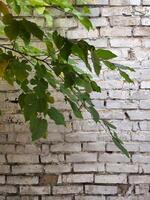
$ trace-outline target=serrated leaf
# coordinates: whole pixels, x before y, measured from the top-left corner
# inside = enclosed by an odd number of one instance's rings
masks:
[[[51,119],[55,121],[56,124],[61,125],[65,125],[65,119],[63,114],[59,112],[56,108],[52,107],[48,110],[48,114]]]

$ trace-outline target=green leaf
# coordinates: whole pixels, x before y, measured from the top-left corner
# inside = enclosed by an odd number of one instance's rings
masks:
[[[44,12],[44,16],[46,20],[46,24],[47,23],[49,27],[52,27],[53,23],[53,18],[50,14],[49,12],[45,11]]]
[[[93,91],[100,92],[101,92],[101,88],[99,87],[95,81],[91,81],[91,84]]]
[[[48,4],[43,0],[29,0],[31,5],[35,7],[38,6],[36,7],[41,6],[48,6]]]
[[[92,50],[91,53],[91,58],[93,63],[94,69],[97,75],[99,75],[101,70],[101,67],[99,57],[98,58],[97,54],[95,50]]]
[[[19,104],[21,108],[23,108],[25,103],[25,99],[26,95],[23,93],[21,94],[20,95],[18,99]]]
[[[81,118],[82,120],[83,117],[81,112],[77,105],[73,102],[71,101],[69,101],[70,104],[74,114],[77,118]]]
[[[43,98],[39,98],[37,101],[37,110],[38,112],[46,114],[48,109],[47,97],[45,95],[45,99],[43,96]]]
[[[112,59],[117,57],[117,55],[116,55],[110,51],[109,50],[99,49],[95,51],[97,52],[96,53],[99,58],[106,60]]]
[[[109,69],[113,70],[117,69],[117,66],[115,64],[108,61],[103,61],[103,62]]]
[[[55,121],[56,124],[61,125],[65,125],[65,119],[63,114],[59,112],[56,108],[52,107],[48,110],[48,114],[51,119]]]
[[[102,120],[105,126],[106,126],[110,129],[116,129],[116,126],[115,126],[111,123],[105,120]]]
[[[47,134],[47,129],[48,125],[46,120],[44,119],[39,118],[35,117],[31,117],[33,118],[30,120],[30,127],[32,134],[32,140],[34,141],[41,138],[42,136],[44,139]]]
[[[90,7],[84,6],[83,5],[83,9],[82,9],[85,14],[90,14],[91,12],[89,8]]]
[[[45,7],[41,7],[43,6],[39,7],[36,7],[35,10],[39,15],[42,15],[44,12],[45,11]]]
[[[7,26],[5,26],[4,30],[7,37],[12,41],[12,40],[16,40],[16,39],[19,34],[19,26],[18,22],[14,20],[15,21],[11,21],[13,22]]]
[[[93,119],[96,123],[99,122],[100,118],[99,114],[96,109],[92,106],[90,107],[87,108],[87,109],[90,113]]]
[[[88,17],[82,16],[80,17],[79,18],[79,19],[82,25],[84,25],[84,26],[88,31],[92,28],[93,28],[92,24]]]
[[[84,41],[80,41],[80,42],[73,44],[72,49],[72,54],[80,58],[85,64],[87,68],[91,71],[91,68],[88,62],[88,51],[89,49],[87,45],[86,46],[86,41],[84,44]]]
[[[19,61],[15,60],[11,63],[11,66],[14,74],[16,77],[16,79],[22,82],[28,77],[28,73],[26,67],[26,65],[22,62],[20,63]]]
[[[113,136],[112,134],[112,139],[115,145],[120,149],[123,154],[125,154],[129,159],[131,157],[129,153],[125,147],[123,146],[123,142],[119,139],[116,133],[114,132]]]
[[[134,72],[135,72],[134,68],[126,66],[119,64],[114,64],[119,68],[117,69],[128,70]]]
[[[43,40],[44,33],[39,27],[36,23],[31,22],[25,19],[23,19],[22,22],[22,24],[27,32],[32,34],[32,35],[36,37],[40,40]]]
[[[126,80],[124,81],[127,81],[129,83],[134,83],[134,82],[129,76],[127,73],[121,70],[119,70],[120,75]]]

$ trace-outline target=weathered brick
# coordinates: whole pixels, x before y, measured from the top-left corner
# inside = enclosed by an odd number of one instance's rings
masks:
[[[131,17],[119,16],[115,17],[117,16],[114,16],[110,17],[110,22],[111,26],[125,26],[123,27],[128,26],[138,26],[140,23],[140,17]],[[126,47],[126,46],[127,45],[123,46]]]
[[[131,121],[132,120],[146,120],[150,119],[150,111],[143,111],[137,110],[135,111],[127,111],[128,115]]]
[[[114,16],[125,15],[129,16],[127,15],[132,15],[132,7],[130,6],[126,6],[124,7],[110,7],[102,8],[102,16]]]
[[[143,5],[150,5],[150,4],[149,0],[143,0]]]
[[[94,163],[96,164],[93,163],[91,164],[74,164],[74,167],[73,168],[75,172],[104,172],[105,170],[105,168],[103,163]]]
[[[100,30],[100,35],[103,36],[116,36],[114,37],[119,36],[117,37],[124,36],[131,36],[132,32],[131,33],[132,29],[129,27],[111,27],[113,28],[109,27],[102,27]]]
[[[38,182],[38,177],[34,176],[35,177],[23,176],[7,176],[7,183],[13,185],[29,185],[38,184],[39,180]]]
[[[50,194],[51,189],[50,188],[49,186],[20,186],[20,194],[25,195],[43,195]]]
[[[86,185],[85,188],[85,193],[88,194],[106,194],[104,195],[116,194],[117,192],[117,187],[115,186],[104,186],[100,185],[102,186],[94,185]]]
[[[15,186],[11,186],[7,185],[3,186],[1,184],[0,190],[0,194],[13,194],[17,193],[17,188]]]
[[[135,163],[150,163],[150,155],[142,154],[134,154],[132,157],[132,161]]]
[[[59,165],[54,164],[48,165],[48,164],[44,167],[44,171],[47,173],[57,174],[71,172],[71,165],[69,164],[57,164]]]
[[[59,143],[61,144],[52,145],[51,147],[51,151],[54,152],[80,152],[81,150],[81,144],[77,143],[70,144],[66,143]]]
[[[41,162],[44,163],[58,163],[64,161],[64,155],[60,154],[59,155],[55,154],[49,154],[45,156],[41,156]]]
[[[77,27],[78,23],[77,25],[77,21],[74,20],[76,19],[70,18],[56,18],[54,21],[54,27],[59,28],[72,28]]]
[[[95,175],[95,183],[106,184],[126,184],[127,182],[127,176],[125,175]]]
[[[133,35],[136,36],[149,36],[149,34],[150,28],[148,27],[135,27],[134,30]]]
[[[43,171],[43,166],[41,165],[13,165],[12,168],[12,173],[15,174],[27,174],[25,173],[30,174],[42,173]]]
[[[0,165],[0,174],[8,174],[10,171],[10,166],[8,165]]]
[[[42,197],[42,200],[72,200],[72,196],[62,196],[61,194],[61,197],[53,196],[48,196]]]
[[[137,176],[139,175],[135,175],[133,176],[129,176],[129,183],[132,184],[144,184],[148,183],[149,185],[150,181],[150,176],[148,175],[141,175]]]
[[[97,133],[89,132],[75,132],[77,133],[66,134],[65,136],[65,140],[68,142],[93,142],[97,140],[98,133],[97,135]]]
[[[107,18],[101,18],[103,17],[99,18],[91,18],[91,21],[94,27],[97,27],[108,26],[108,22]]]
[[[86,151],[105,151],[105,143],[103,142],[95,142],[97,143],[93,142],[89,142],[91,143],[84,143],[83,146],[83,150]]]
[[[105,197],[103,196],[77,196],[76,195],[75,200],[105,200]]]
[[[97,160],[97,153],[89,153],[84,152],[80,153],[75,153],[67,156],[66,159],[67,162],[74,162],[72,163],[79,162],[96,162]]]
[[[106,164],[106,171],[112,173],[138,173],[138,166],[136,163],[135,165],[131,164],[127,164],[123,163],[124,164],[120,163],[120,164],[115,163],[113,164]]]
[[[63,182],[66,183],[92,183],[94,179],[93,180],[93,175],[91,174],[71,174],[69,175],[63,175]]]
[[[81,38],[86,39],[91,38],[89,39],[93,38],[92,39],[98,38],[99,34],[98,30],[97,29],[89,31],[89,32],[84,29],[77,29],[75,30],[69,30],[67,33],[67,37],[71,39],[80,39]]]
[[[55,194],[62,194],[60,195],[67,194],[78,194],[83,193],[83,187],[81,186],[74,185],[70,186],[54,186],[53,189],[52,193]]]
[[[129,38],[114,38],[110,39],[111,48],[112,47],[123,47],[121,48],[129,47],[133,47],[131,48],[136,47],[140,47],[141,45],[141,39],[137,38],[131,38],[133,39]],[[111,90],[110,92],[112,92]],[[125,92],[127,92],[126,90]]]
[[[110,5],[140,5],[141,4],[141,0],[110,0]]]
[[[108,162],[109,163],[110,162],[115,163],[122,162],[123,163],[130,162],[130,159],[123,155],[118,153],[113,153],[107,154],[109,153],[103,153],[102,155],[102,152],[99,156],[99,161],[102,162]]]
[[[39,157],[36,155],[24,154],[18,155],[20,154],[8,154],[7,157],[9,163],[38,163],[39,161]]]

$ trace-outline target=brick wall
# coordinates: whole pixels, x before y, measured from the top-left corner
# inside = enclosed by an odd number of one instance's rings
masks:
[[[118,128],[119,133],[131,154],[131,161],[122,155],[112,142],[109,136],[102,127],[97,125],[92,121],[87,113],[84,113],[85,120],[80,121],[73,118],[69,120],[70,111],[68,107],[63,104],[61,96],[57,94],[57,106],[64,111],[68,120],[67,127],[57,126],[50,122],[48,139],[32,143],[28,127],[19,111],[19,107],[15,102],[18,91],[8,85],[4,82],[0,81],[0,108],[3,112],[0,123],[0,200],[149,200],[150,182],[150,59],[150,0],[91,0],[90,6],[91,12],[90,18],[95,26],[95,29],[89,32],[85,31],[82,26],[72,19],[64,18],[61,12],[52,12],[56,15],[55,26],[59,28],[60,32],[71,38],[83,38],[98,47],[102,47],[113,50],[118,56],[115,62],[126,64],[135,68],[136,72],[130,75],[135,78],[135,83],[131,85],[123,83],[117,73],[103,69],[103,73],[97,81],[101,84],[103,91],[100,95],[96,94],[92,94],[93,102],[103,118],[107,119],[111,119]],[[40,24],[44,26],[43,18],[38,18]],[[0,42],[3,43],[5,39],[1,39]]]

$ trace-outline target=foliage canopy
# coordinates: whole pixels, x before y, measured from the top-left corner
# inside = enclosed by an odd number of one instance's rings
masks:
[[[82,112],[82,108],[89,112],[96,123],[100,123],[104,125],[112,136],[112,140],[125,155],[129,157],[129,153],[124,147],[122,142],[117,135],[115,126],[109,122],[100,118],[99,112],[95,109],[90,96],[90,93],[95,92],[101,93],[101,88],[93,79],[91,75],[93,72],[99,77],[103,64],[111,70],[117,70],[126,82],[132,83],[132,81],[126,72],[127,70],[132,71],[134,70],[129,67],[116,64],[110,61],[117,56],[110,51],[102,49],[97,49],[83,40],[72,40],[60,35],[56,29],[52,27],[53,17],[50,12],[50,8],[58,9],[67,14],[71,15],[83,25],[88,31],[92,29],[92,25],[87,16],[90,12],[88,8],[84,5],[85,1],[78,1],[78,3],[83,4],[82,11],[80,11],[68,0],[28,0],[24,1],[18,0],[7,0],[5,1],[0,1],[0,12],[2,16],[0,19],[0,32],[3,32],[8,39],[10,43],[0,45],[0,77],[5,79],[10,85],[17,84],[21,90],[21,93],[18,99],[21,109],[26,121],[29,122],[33,141],[43,137],[44,139],[47,135],[48,117],[58,125],[66,125],[65,118],[62,112],[54,106],[55,98],[52,91],[48,88],[51,88],[63,94],[65,102],[69,104],[74,114],[78,118],[83,118]],[[50,30],[43,30],[38,24],[38,22],[31,22],[26,16],[31,12],[43,16]],[[45,46],[45,50],[42,50],[32,44],[32,38],[35,38],[41,42]],[[78,59],[85,63],[87,69],[86,71],[80,68],[75,60]],[[22,13],[26,14],[23,18],[21,14]],[[92,64],[90,64],[90,59],[91,58]]]

